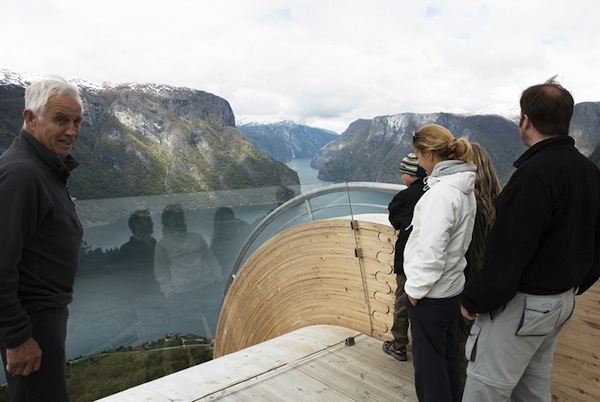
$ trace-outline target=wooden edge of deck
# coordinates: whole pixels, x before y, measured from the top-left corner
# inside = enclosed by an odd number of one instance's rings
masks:
[[[259,344],[135,387],[99,400],[103,402],[178,401],[207,401],[211,400],[230,401],[252,400],[261,401],[284,400],[351,400],[364,399],[368,394],[372,400],[384,400],[417,401],[412,381],[413,371],[412,362],[398,362],[382,351],[380,341],[351,329],[328,325],[317,325],[302,328]]]

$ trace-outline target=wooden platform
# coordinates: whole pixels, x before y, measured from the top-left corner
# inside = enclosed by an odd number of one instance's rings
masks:
[[[100,400],[104,402],[131,402],[152,401],[156,402],[189,401],[311,401],[417,401],[412,381],[413,369],[411,362],[398,362],[381,351],[381,342],[356,331],[336,326],[311,326],[303,328],[251,347],[136,387]]]
[[[562,331],[554,358],[554,363],[552,373],[552,393],[554,401],[567,401],[596,402],[600,401],[600,282],[598,282],[583,295],[576,297],[576,308],[571,320]]]
[[[381,351],[381,341],[390,338],[395,282],[392,271],[394,232],[390,226],[376,221],[334,219],[308,223],[287,230],[275,236],[258,249],[240,270],[225,299],[217,330],[214,360],[131,389],[100,400],[105,402],[174,401],[360,401],[416,401],[413,382],[413,371],[409,344],[409,362],[398,362]],[[561,334],[552,372],[552,401],[600,402],[600,282],[579,298],[573,317]],[[353,338],[354,346],[346,346],[347,338]]]
[[[227,296],[218,326],[215,353],[217,357],[260,342],[306,325],[331,324],[351,328],[379,340],[390,339],[395,281],[392,270],[395,233],[391,227],[378,221],[359,221],[352,224],[341,219],[313,222],[290,229],[271,239],[250,258],[239,273]],[[561,335],[555,356],[552,378],[552,392],[554,401],[600,401],[600,282],[584,294],[577,297],[575,313]],[[358,257],[354,252],[355,248],[361,251]]]

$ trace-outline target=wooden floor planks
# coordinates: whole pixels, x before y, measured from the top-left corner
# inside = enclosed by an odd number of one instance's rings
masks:
[[[394,233],[391,227],[381,223],[358,221],[358,230],[352,229],[348,220],[330,220],[310,223],[284,231],[268,241],[250,258],[239,272],[226,297],[217,330],[214,360],[101,400],[105,402],[181,401],[416,401],[412,362],[398,362],[381,351],[381,341],[392,337],[389,332],[392,320],[395,280],[392,269]],[[596,283],[588,292],[578,297],[575,312],[560,336],[552,372],[552,401],[600,402],[600,283]],[[352,336],[356,343],[346,347],[344,340]]]
[[[347,328],[324,325],[317,325],[303,328],[248,348],[116,394],[100,400],[104,402],[130,402],[151,401],[155,402],[180,401],[219,401],[226,402],[251,401],[416,401],[412,380],[413,368],[410,362],[399,362],[382,352],[380,341]],[[354,339],[352,347],[345,344],[348,338]]]
[[[269,241],[256,259],[250,259],[240,272],[232,287],[231,297],[219,323],[217,334],[216,356],[226,354],[247,342],[238,337],[231,343],[227,332],[237,325],[236,334],[251,333],[252,342],[269,339],[272,326],[287,322],[290,331],[303,323],[309,325],[316,323],[342,325],[362,332],[380,340],[389,339],[393,307],[395,279],[391,271],[394,235],[393,230],[388,225],[359,221],[356,233],[352,232],[350,225],[341,219],[309,223],[282,233]],[[552,375],[553,399],[561,401],[600,401],[600,282],[578,298],[575,313],[559,338]],[[241,314],[238,305],[253,299],[252,290],[257,284],[263,288],[270,287],[276,290],[269,300],[277,299],[280,293],[286,295],[276,305],[261,304],[261,309],[278,308],[277,312],[260,313],[260,317],[268,317],[278,322],[256,326],[248,309]],[[362,257],[358,259],[351,255],[355,247],[362,249]],[[270,274],[269,286],[261,286],[261,277]],[[241,321],[247,323],[249,328],[240,329],[245,325]],[[290,317],[302,317],[296,321]],[[250,301],[256,306],[259,301]],[[281,326],[277,331],[286,331]]]
[[[600,401],[600,282],[598,282],[581,296],[577,296],[574,314],[561,333],[555,354],[552,375],[552,393],[554,401],[570,401],[595,402]]]

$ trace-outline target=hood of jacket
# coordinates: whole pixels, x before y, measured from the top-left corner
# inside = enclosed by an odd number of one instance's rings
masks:
[[[431,174],[425,178],[426,188],[429,188],[440,182],[443,182],[451,186],[456,188],[465,194],[469,194],[474,191],[475,173],[477,169],[475,165],[470,163],[458,160],[446,160],[436,164]]]

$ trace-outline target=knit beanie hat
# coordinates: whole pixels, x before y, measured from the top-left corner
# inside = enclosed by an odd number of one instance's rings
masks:
[[[400,172],[414,176],[421,177],[421,178],[426,176],[426,173],[424,169],[418,165],[418,160],[415,153],[410,153],[401,160],[400,167]]]

